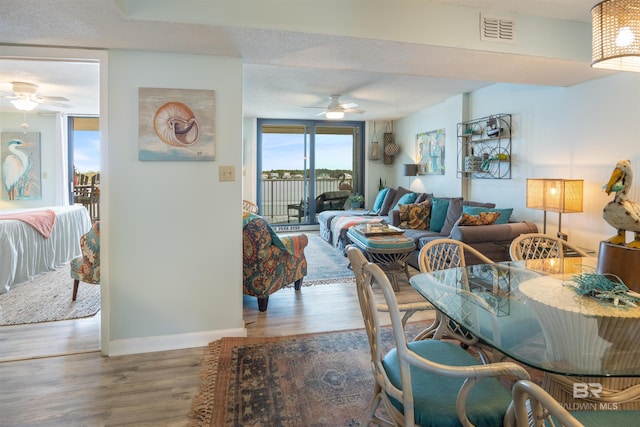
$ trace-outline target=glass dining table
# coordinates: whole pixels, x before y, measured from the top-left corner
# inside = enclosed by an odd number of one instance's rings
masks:
[[[440,312],[433,327],[437,338],[449,329],[452,321],[484,344],[517,361],[545,372],[543,386],[557,399],[568,406],[593,402],[608,402],[625,409],[640,409],[640,307],[608,304],[578,293],[575,289],[575,279],[596,272],[597,259],[576,257],[562,260],[536,260],[474,265],[413,275],[410,280],[413,287]]]

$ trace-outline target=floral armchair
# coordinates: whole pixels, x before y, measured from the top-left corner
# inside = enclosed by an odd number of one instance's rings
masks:
[[[280,237],[274,232],[267,221],[261,216],[244,211],[243,216],[243,294],[257,297],[259,311],[266,311],[269,295],[277,291],[284,286],[294,283],[295,290],[300,290],[303,278],[307,273],[307,263],[304,253],[304,249],[308,243],[308,237],[304,234]]]
[[[72,259],[70,264],[71,272],[71,276],[74,280],[72,301],[76,300],[79,284],[80,281],[92,284],[100,284],[100,221],[93,222],[91,230],[81,237],[80,244],[83,256]]]

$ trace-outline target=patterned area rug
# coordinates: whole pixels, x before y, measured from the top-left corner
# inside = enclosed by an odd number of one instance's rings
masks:
[[[307,260],[308,268],[308,272],[303,281],[303,286],[309,286],[342,282],[351,281],[355,280],[353,272],[348,266],[349,264],[348,259],[341,254],[334,248],[320,237],[318,233],[309,232],[305,232],[308,238],[309,243],[305,250],[305,256]]]
[[[73,280],[71,278],[68,265],[58,270],[41,275],[34,279],[11,288],[9,292],[0,295],[0,325],[10,325],[36,323],[71,319],[91,316],[97,313],[100,308],[100,286],[80,283],[76,302],[72,301]]]
[[[194,400],[190,417],[190,426],[259,426],[276,425],[286,427],[313,426],[360,426],[359,420],[365,412],[372,396],[374,383],[370,365],[369,348],[364,330],[346,331],[271,338],[224,338],[209,344],[202,363],[201,388]],[[428,323],[408,324],[407,330],[409,335],[414,335]],[[390,330],[386,330],[384,340],[388,349],[393,339]]]

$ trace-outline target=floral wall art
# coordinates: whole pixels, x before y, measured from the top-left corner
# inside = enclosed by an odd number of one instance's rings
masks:
[[[2,185],[1,192],[2,200],[28,200],[41,199],[42,195],[41,180],[41,151],[40,132],[2,132],[0,136],[0,157]]]
[[[418,174],[445,175],[445,129],[436,130],[417,134],[416,139]]]
[[[215,160],[215,115],[216,111],[215,96],[215,90],[205,90],[152,88],[139,88],[138,97],[139,106],[138,143],[139,147],[138,156],[139,160],[159,161],[164,160]]]

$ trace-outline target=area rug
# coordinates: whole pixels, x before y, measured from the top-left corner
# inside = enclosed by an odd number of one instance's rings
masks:
[[[308,268],[307,276],[303,280],[302,286],[309,286],[334,283],[339,282],[349,282],[355,280],[353,272],[349,267],[349,262],[347,257],[345,257],[329,244],[325,241],[316,233],[306,233],[309,241],[305,251],[305,256],[307,260]]]
[[[96,314],[100,308],[100,286],[83,283],[80,284],[76,301],[72,301],[73,280],[70,275],[69,267],[67,266],[58,270],[46,273],[37,277],[33,280],[12,287],[9,292],[0,295],[0,325],[11,325],[35,323],[63,320],[92,316]]]
[[[284,427],[313,426],[360,426],[359,421],[365,413],[373,394],[374,383],[370,363],[369,349],[365,331],[361,329],[348,331],[266,338],[224,338],[209,344],[202,362],[201,387],[193,402],[189,425],[193,427],[212,426],[259,426],[276,425]],[[407,333],[412,336],[429,323],[419,323],[407,325]],[[390,348],[393,334],[387,329],[384,338],[385,347]]]

